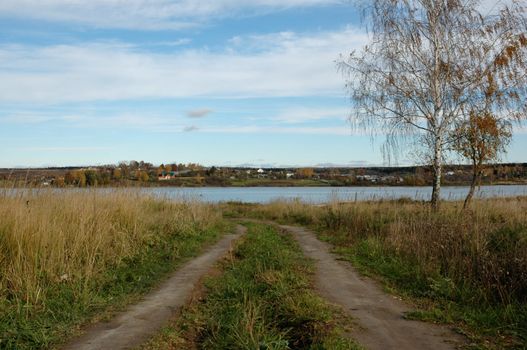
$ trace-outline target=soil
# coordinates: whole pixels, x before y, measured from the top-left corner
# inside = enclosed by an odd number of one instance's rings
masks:
[[[243,226],[237,226],[235,234],[226,235],[217,243],[208,249],[201,255],[183,265],[166,281],[156,290],[148,295],[139,303],[131,306],[108,322],[99,322],[89,327],[83,335],[67,344],[63,349],[68,350],[129,349],[137,347],[163,327],[180,308],[186,304],[200,280],[222,256],[226,255],[232,247],[234,241],[247,231]]]

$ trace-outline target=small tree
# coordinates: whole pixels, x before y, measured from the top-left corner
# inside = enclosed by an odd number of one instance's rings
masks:
[[[433,171],[432,207],[437,210],[439,203],[443,160],[453,141],[449,137],[460,122],[468,118],[467,111],[476,106],[476,110],[487,109],[497,116],[507,112],[509,116],[518,119],[524,118],[527,106],[525,100],[527,85],[526,59],[527,55],[527,23],[524,9],[519,2],[514,2],[511,8],[504,7],[497,16],[484,16],[478,13],[478,0],[371,0],[365,10],[366,17],[371,36],[371,43],[359,55],[352,53],[349,58],[340,60],[338,64],[346,79],[355,111],[352,121],[375,132],[387,133],[387,149],[392,151],[401,137],[418,137],[427,148]],[[486,95],[493,96],[490,100]]]
[[[81,170],[77,170],[79,171],[75,171],[74,174],[75,181],[79,187],[86,187],[87,183],[87,177],[85,171]]]
[[[119,163],[118,166],[121,170],[121,173],[122,177],[126,179],[130,177],[131,173],[130,168],[126,162],[123,161]]]
[[[120,180],[122,177],[122,172],[120,168],[117,167],[113,169],[113,174],[112,172],[113,179],[118,180]]]
[[[70,171],[69,171],[65,173],[64,180],[65,184],[66,184],[70,185],[75,183],[75,178],[76,180],[75,174]]]
[[[296,172],[298,178],[304,179],[307,178],[312,178],[314,175],[314,169],[312,168],[298,168]]]
[[[98,186],[99,182],[99,174],[94,170],[87,170],[83,172],[85,177],[86,186]]]
[[[157,168],[157,175],[164,175],[165,171],[165,166],[166,165],[162,164]]]
[[[512,135],[512,127],[510,122],[498,118],[488,111],[480,113],[472,111],[468,120],[462,122],[456,130],[456,135],[453,135],[454,142],[453,147],[461,156],[469,160],[472,165],[472,178],[470,188],[464,203],[464,209],[467,209],[473,197],[476,188],[480,183],[484,164],[488,162],[497,160],[500,154],[506,151],[506,147],[510,142]]]

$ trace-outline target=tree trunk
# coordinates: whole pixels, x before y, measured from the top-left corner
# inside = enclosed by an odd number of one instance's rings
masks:
[[[433,173],[434,177],[433,182],[433,186],[431,200],[431,206],[434,211],[436,211],[439,209],[440,201],[441,178],[442,174],[442,140],[438,137],[435,141],[434,149],[433,168]]]
[[[479,181],[479,179],[481,175],[481,171],[479,171],[479,166],[475,164],[473,164],[473,173],[472,180],[471,182],[469,191],[466,198],[465,199],[463,207],[464,210],[468,209],[475,192],[475,189]]]

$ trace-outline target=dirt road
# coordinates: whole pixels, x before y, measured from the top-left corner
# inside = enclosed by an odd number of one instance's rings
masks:
[[[303,228],[288,226],[279,226],[283,229],[291,233],[299,243],[306,256],[315,260],[316,268],[316,288],[320,295],[335,304],[342,306],[357,322],[359,326],[353,330],[351,336],[367,349],[397,349],[412,350],[435,349],[439,350],[456,348],[456,344],[462,343],[464,338],[448,329],[437,325],[403,319],[404,313],[411,310],[402,302],[382,291],[374,281],[360,276],[351,265],[337,260],[335,255],[330,252],[330,246],[316,238],[315,234]]]
[[[235,234],[227,235],[197,258],[192,259],[177,270],[172,277],[162,284],[160,288],[145,297],[143,301],[132,306],[127,310],[119,314],[112,321],[98,323],[88,328],[85,334],[66,345],[64,350],[91,350],[106,349],[110,350],[127,349],[136,347],[146,340],[163,326],[177,310],[184,305],[202,276],[212,267],[214,263],[228,252],[233,242],[247,230],[243,226],[238,226]]]

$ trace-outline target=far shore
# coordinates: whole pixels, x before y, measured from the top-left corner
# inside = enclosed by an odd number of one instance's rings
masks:
[[[145,182],[129,180],[107,184],[98,184],[94,186],[59,185],[47,183],[33,183],[27,184],[22,181],[0,181],[0,188],[81,188],[86,187],[109,188],[113,188],[164,187],[189,188],[240,188],[263,187],[282,187],[287,188],[296,187],[300,188],[304,187],[332,187],[339,188],[362,187],[427,187],[432,185],[428,183],[417,183],[419,184],[405,183],[367,182],[363,181],[349,184],[336,181],[302,179],[286,180],[262,180],[258,179],[242,181],[225,181],[221,182],[215,181],[200,181],[193,178],[182,178],[180,179],[168,180],[152,182]],[[527,185],[527,179],[523,180],[509,181],[484,182],[480,186],[498,186],[521,185]],[[468,182],[450,182],[444,181],[441,187],[466,187],[471,184]]]

